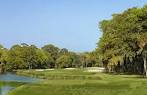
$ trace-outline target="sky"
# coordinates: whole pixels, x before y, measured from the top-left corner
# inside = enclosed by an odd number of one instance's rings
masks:
[[[115,13],[120,13],[129,8],[134,7],[141,7],[146,4],[147,4],[147,0],[0,0],[0,43],[4,45],[6,48],[10,48],[12,45],[17,44],[23,43],[34,44],[39,47],[41,47],[46,44],[53,44],[61,48],[66,48],[72,51],[81,52],[96,50],[95,49],[97,46],[96,42],[97,43],[102,34],[100,31],[98,23],[103,20],[106,19],[110,19],[112,14]]]

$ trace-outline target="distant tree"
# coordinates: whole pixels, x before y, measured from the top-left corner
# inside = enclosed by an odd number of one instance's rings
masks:
[[[59,57],[56,62],[56,67],[59,68],[63,68],[70,67],[70,66],[72,62],[72,60],[70,56],[66,55],[63,55]]]
[[[59,58],[60,56],[65,55],[69,53],[68,49],[64,48],[62,50],[61,48],[59,52],[58,53]]]
[[[1,45],[0,46],[0,72],[2,73],[6,71],[7,58],[8,56],[7,54],[8,50]]]
[[[4,48],[0,44],[0,64],[2,64],[1,67],[2,68],[4,67],[9,71],[20,69],[38,69],[55,68],[80,68],[81,66],[85,67],[90,66],[94,66],[95,64],[95,57],[94,53],[85,53],[81,54],[69,51],[66,48],[60,49],[59,48],[52,45],[46,45],[40,49],[35,46],[36,45],[31,45],[24,43],[20,44],[13,45],[9,50],[8,50]]]
[[[76,53],[74,52],[69,52],[69,55],[67,56],[70,56],[72,61],[70,67],[79,68],[80,68],[81,64],[80,56]]]
[[[12,67],[12,69],[27,69],[25,68],[31,69],[34,67],[32,66],[36,64],[37,53],[36,55],[36,53],[37,47],[33,45],[21,44],[22,45],[17,45],[11,46],[13,47],[9,50],[8,57],[8,62],[9,62],[8,66],[11,65],[10,67]]]
[[[20,45],[13,45],[10,49],[8,53],[8,58],[7,62],[8,60],[7,68],[8,70],[19,69],[23,69],[27,68],[27,65],[23,59],[22,55],[23,49]]]
[[[57,57],[58,59],[58,54],[60,49],[57,47],[53,45],[49,44],[50,45],[46,45],[42,47],[42,50],[48,53],[49,57],[51,56],[53,59],[55,64]]]
[[[28,68],[31,69],[33,68],[33,64],[34,66],[37,62],[36,63],[37,56],[37,52],[36,54],[37,47],[33,45],[27,45],[22,47],[23,49],[22,53],[22,57],[23,57],[25,62],[28,64]]]
[[[38,68],[53,68],[54,66],[54,61],[49,53],[46,52],[40,49],[37,49],[37,63],[35,67]]]

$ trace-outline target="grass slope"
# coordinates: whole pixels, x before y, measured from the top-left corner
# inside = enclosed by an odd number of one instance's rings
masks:
[[[19,74],[22,73],[23,75],[32,76],[39,77],[41,76],[46,79],[36,84],[28,84],[21,86],[9,93],[9,95],[147,95],[147,80],[142,78],[138,78],[138,76],[134,75],[112,75],[100,73],[90,73],[84,72],[81,70],[56,70],[54,71],[47,71],[39,72],[33,71],[29,72],[27,71],[23,71],[19,72]],[[76,76],[80,76],[80,78],[75,78],[73,77]],[[88,78],[90,77],[97,77],[95,78]],[[81,77],[85,76],[82,79]],[[48,78],[48,77],[52,77],[53,78]],[[69,78],[65,78],[65,76],[67,77]],[[59,77],[61,78],[56,78]]]

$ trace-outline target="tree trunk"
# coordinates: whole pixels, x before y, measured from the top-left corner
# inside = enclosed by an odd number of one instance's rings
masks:
[[[146,78],[147,76],[147,67],[146,69],[147,65],[146,67],[147,60],[146,59],[146,53],[143,59],[144,61],[144,74]]]
[[[29,62],[28,63],[29,70],[31,70],[31,66]]]

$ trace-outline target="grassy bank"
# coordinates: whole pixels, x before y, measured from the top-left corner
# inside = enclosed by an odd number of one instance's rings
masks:
[[[0,81],[0,87],[5,86],[9,85],[7,86],[17,87],[23,85],[27,84],[26,83],[20,82],[12,82],[4,81]]]
[[[25,70],[21,70],[17,71],[17,74],[20,75],[29,76],[37,78],[45,79],[50,80],[83,80],[87,79],[92,80],[100,80],[102,79],[98,76],[96,76],[96,73],[84,72],[86,71],[78,69],[74,70],[65,70],[59,69],[61,70],[49,70],[41,71],[29,70],[31,71]]]
[[[29,76],[42,77],[46,79],[36,84],[27,84],[19,87],[8,94],[10,95],[147,95],[147,90],[146,92],[147,86],[147,80],[142,78],[138,78],[140,77],[136,75],[113,75],[101,73],[94,73],[84,72],[81,70],[55,70],[51,71],[19,71],[18,74],[20,74]],[[74,78],[76,76],[80,76],[80,78]],[[87,77],[93,77],[92,79]],[[85,76],[86,77],[82,78],[81,77]],[[69,78],[65,78],[65,76],[67,77]],[[56,78],[59,77],[61,78]]]

